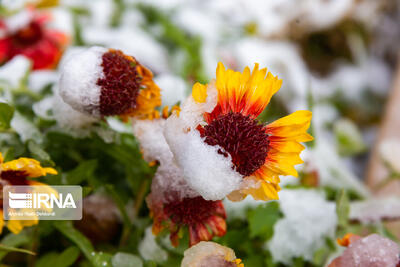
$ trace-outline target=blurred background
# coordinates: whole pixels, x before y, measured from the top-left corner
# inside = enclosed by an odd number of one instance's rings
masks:
[[[240,203],[225,202],[228,218],[228,234],[216,241],[232,248],[247,266],[324,266],[339,250],[333,239],[350,231],[360,234],[377,232],[398,241],[400,233],[400,72],[397,68],[400,48],[400,1],[396,0],[143,0],[50,0],[34,1],[0,0],[0,40],[7,34],[1,30],[4,25],[19,27],[27,20],[27,9],[48,16],[45,28],[65,34],[58,65],[44,69],[33,66],[29,57],[17,56],[3,60],[0,70],[1,102],[13,103],[15,110],[9,127],[3,127],[0,140],[2,152],[13,156],[30,155],[63,171],[57,178],[45,178],[49,184],[81,184],[88,189],[85,221],[75,225],[95,246],[98,251],[126,251],[137,255],[145,266],[179,266],[184,248],[173,249],[161,238],[155,239],[148,228],[151,224],[144,198],[149,189],[148,177],[155,171],[143,162],[129,126],[113,118],[97,123],[81,117],[68,110],[57,112],[53,91],[57,84],[59,67],[67,57],[89,46],[98,45],[118,49],[134,57],[153,72],[157,83],[161,89],[163,105],[177,105],[190,94],[192,85],[197,81],[206,83],[215,77],[217,62],[222,61],[225,66],[239,71],[258,63],[283,80],[283,85],[259,119],[266,123],[300,109],[313,110],[311,132],[315,139],[302,154],[305,163],[299,166],[300,178],[286,177],[282,179],[281,206],[260,203],[248,198]],[[23,260],[7,256],[9,265],[49,266],[50,254],[59,256],[68,245],[53,226],[41,223],[39,230],[35,231],[39,256],[34,259],[30,256]],[[135,218],[133,226],[127,229],[129,218]],[[20,242],[18,246],[28,246],[29,242]],[[95,210],[108,210],[104,215]],[[28,228],[26,235],[32,234]]]

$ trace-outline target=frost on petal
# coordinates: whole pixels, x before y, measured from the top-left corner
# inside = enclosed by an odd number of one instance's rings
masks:
[[[184,177],[188,184],[206,200],[219,200],[223,198],[228,194],[239,187],[242,177],[239,173],[235,172],[232,168],[231,157],[226,157],[218,153],[220,146],[210,146],[204,142],[196,128],[203,120],[202,113],[212,111],[216,104],[217,94],[215,87],[212,85],[207,87],[207,98],[205,103],[197,103],[191,96],[183,103],[179,117],[175,113],[168,118],[165,126],[164,133],[166,140],[170,147],[174,157],[175,162],[182,171]]]
[[[224,267],[233,267],[237,265],[233,262],[236,258],[234,251],[231,249],[213,242],[207,242],[203,241],[188,249],[184,253],[184,257],[180,267],[203,267],[207,266]]]
[[[102,55],[108,50],[101,47],[93,47],[81,52],[75,54],[66,60],[65,64],[63,64],[59,84],[59,93],[63,100],[76,110],[94,116],[100,116],[100,97],[101,89],[99,85],[97,85],[97,81],[104,76],[103,70],[101,65],[102,63]]]
[[[285,217],[278,221],[274,227],[274,236],[265,246],[271,251],[274,261],[284,263],[290,265],[294,257],[302,257],[306,260],[312,260],[315,252],[325,244],[325,237],[333,237],[336,228],[337,218],[335,210],[335,204],[325,200],[324,195],[317,191],[309,190],[282,190],[280,194],[280,207]]]
[[[400,249],[398,245],[394,242],[389,239],[380,236],[376,234],[373,234],[358,240],[353,243],[345,250],[341,257],[335,260],[333,266],[338,267],[356,267],[360,266],[365,267],[379,267],[384,266],[389,267],[394,266],[392,267],[398,266],[399,260]]]

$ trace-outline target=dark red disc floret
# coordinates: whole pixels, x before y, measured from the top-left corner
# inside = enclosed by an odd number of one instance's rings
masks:
[[[218,145],[222,148],[218,152],[226,156],[230,155],[236,171],[244,176],[248,176],[252,174],[264,164],[269,150],[269,141],[268,136],[265,132],[264,126],[258,123],[255,119],[245,116],[240,113],[231,113],[233,112],[221,115],[216,118],[209,124],[205,126],[200,132],[206,143],[213,146]]]
[[[102,63],[104,78],[99,79],[96,84],[101,87],[100,104],[100,112],[101,116],[119,115],[123,114],[128,110],[136,107],[136,101],[140,88],[140,84],[141,78],[136,69],[136,65],[137,63],[133,57],[126,56],[120,50],[111,50],[103,54],[102,59]]]

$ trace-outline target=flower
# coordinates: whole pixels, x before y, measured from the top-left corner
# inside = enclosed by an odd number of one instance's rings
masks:
[[[64,101],[76,110],[96,117],[100,117],[116,115],[120,115],[124,117],[152,118],[158,114],[155,108],[161,105],[160,88],[154,83],[152,72],[140,64],[134,57],[123,54],[120,50],[108,49],[100,47],[93,47],[75,55],[68,59],[63,67],[59,86],[60,94]]]
[[[67,35],[59,31],[46,28],[46,23],[51,19],[50,15],[37,13],[32,9],[27,9],[9,18],[0,20],[0,65],[8,61],[17,55],[22,55],[32,60],[34,70],[43,69],[50,69],[56,66],[68,41]]]
[[[206,241],[210,240],[215,236],[223,236],[226,232],[226,213],[222,201],[208,201],[199,196],[191,198],[187,197],[182,199],[178,198],[165,202],[157,201],[158,199],[153,191],[147,198],[147,202],[153,217],[153,234],[158,235],[163,229],[167,228],[170,232],[170,239],[173,246],[178,246],[179,242],[178,240],[182,235],[181,231],[185,227],[187,227],[189,231],[189,245],[192,246],[201,241]]]
[[[191,247],[184,252],[184,257],[181,266],[184,267],[203,267],[207,266],[230,267],[244,267],[244,265],[240,259],[236,258],[234,251],[231,249],[213,242],[208,242],[202,241],[196,245]]]
[[[225,212],[224,207],[221,201],[207,201],[190,188],[183,177],[182,172],[176,165],[169,147],[163,135],[166,119],[169,115],[168,108],[164,108],[162,118],[150,120],[133,120],[133,131],[141,146],[143,157],[147,162],[152,162],[157,161],[159,165],[152,181],[151,189],[151,193],[147,198],[147,203],[153,217],[153,233],[156,235],[166,228],[170,231],[170,238],[173,245],[177,247],[179,238],[182,234],[180,230],[187,227],[189,231],[190,245],[194,245],[202,240],[209,240],[214,236],[220,236],[224,235],[226,231]],[[172,107],[173,114],[179,113],[179,107]]]
[[[178,164],[182,169],[189,184],[205,198],[215,200],[220,199],[227,195],[233,201],[241,200],[249,194],[258,200],[278,199],[279,184],[280,180],[279,175],[298,175],[294,166],[303,162],[298,154],[305,148],[299,143],[310,141],[314,138],[306,132],[309,127],[312,115],[310,111],[297,111],[274,122],[264,125],[257,120],[258,115],[266,108],[273,94],[279,90],[282,82],[265,69],[260,70],[257,63],[251,73],[247,66],[242,73],[227,69],[219,62],[216,73],[216,81],[208,85],[197,83],[193,86],[192,95],[182,106],[182,110],[179,116],[171,116],[167,121],[165,135]]]
[[[337,243],[341,246],[347,247],[352,243],[356,242],[356,241],[362,237],[359,236],[351,233],[347,233],[343,238],[337,238]]]
[[[29,158],[21,158],[4,163],[2,154],[0,152],[0,189],[7,185],[37,185],[49,187],[45,190],[53,191],[50,187],[40,182],[28,179],[29,178],[34,178],[44,176],[48,174],[57,174],[57,171],[55,169],[51,168],[42,167],[39,162],[33,159]],[[25,227],[34,225],[38,223],[37,217],[33,217],[32,220],[11,220],[7,222],[7,228],[12,232],[16,234],[18,233]],[[3,217],[2,203],[1,204],[0,209],[0,234],[5,223]],[[1,203],[3,200],[1,198]]]
[[[361,237],[351,234],[347,234],[344,238],[339,241],[339,244],[347,246],[346,250],[342,254],[342,255],[334,259],[327,267],[338,267],[377,266],[397,266],[400,262],[399,253],[400,255],[400,247],[390,239],[374,234],[365,237]]]

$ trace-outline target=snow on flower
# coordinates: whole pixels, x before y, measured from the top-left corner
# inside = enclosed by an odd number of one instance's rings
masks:
[[[244,267],[244,265],[240,259],[236,258],[235,253],[232,249],[218,244],[213,242],[204,242],[204,241],[188,249],[184,253],[184,258],[182,262],[181,267],[200,267],[207,266],[230,267]]]
[[[154,108],[161,105],[160,89],[153,81],[153,76],[151,72],[132,57],[124,54],[120,50],[108,49],[101,47],[92,47],[80,53],[75,54],[68,59],[62,67],[62,71],[59,84],[60,96],[73,108],[81,112],[97,117],[101,117],[113,115],[132,116],[143,118],[152,117],[155,111]]]
[[[248,67],[242,73],[228,70],[219,62],[217,69],[217,80],[209,85],[195,84],[191,95],[182,106],[179,116],[172,116],[168,119],[164,134],[178,165],[182,170],[185,178],[190,186],[206,199],[215,200],[222,199],[228,194],[231,200],[241,200],[250,194],[256,199],[266,200],[278,198],[279,184],[279,175],[297,175],[294,165],[302,163],[299,154],[305,147],[299,143],[312,140],[311,136],[306,133],[311,121],[311,111],[298,111],[265,126],[259,123],[256,118],[267,106],[273,94],[279,90],[282,81],[275,77],[265,69],[260,70],[257,63],[251,73]]]

